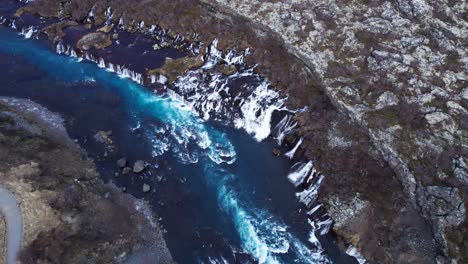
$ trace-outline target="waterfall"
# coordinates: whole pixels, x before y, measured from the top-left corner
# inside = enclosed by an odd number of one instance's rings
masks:
[[[294,132],[297,125],[297,123],[291,115],[285,115],[281,121],[275,126],[276,133],[276,137],[278,145],[281,146],[286,135],[290,134]]]
[[[112,19],[113,15],[111,7],[108,7],[105,12],[106,19],[105,24],[106,25],[110,25],[112,23]]]
[[[284,155],[291,159],[293,158],[295,153],[299,147],[302,143],[303,142],[303,138],[301,137],[299,141],[296,144],[293,149],[292,149]]]
[[[306,164],[302,163],[296,163],[293,167],[297,166],[297,170],[296,170],[292,172],[288,175],[288,179],[293,183],[295,187],[297,187],[303,183],[305,179],[309,174],[309,172],[313,169],[313,165],[312,161],[310,161]]]
[[[222,57],[222,53],[221,51],[217,49],[218,40],[216,37],[211,44],[209,48],[207,48],[207,54],[205,60],[206,62],[202,69],[207,70],[212,69],[219,61]]]
[[[320,175],[315,183],[310,185],[309,187],[298,193],[296,195],[301,203],[302,203],[308,208],[312,207],[313,204],[316,200],[318,196],[318,190],[324,178],[324,175]]]
[[[99,61],[98,66],[101,68],[106,68],[106,65],[103,58],[100,58]]]
[[[22,35],[27,39],[31,38],[36,31],[38,31],[33,27],[35,26],[31,26],[26,28],[22,28],[20,34]]]

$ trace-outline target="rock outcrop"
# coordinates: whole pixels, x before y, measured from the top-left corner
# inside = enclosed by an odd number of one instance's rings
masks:
[[[111,45],[112,41],[109,34],[107,34],[100,32],[96,32],[94,33],[90,33],[84,36],[78,41],[76,46],[81,50],[88,50],[92,48],[101,49],[105,48]]]
[[[0,215],[0,263],[6,263],[6,224],[4,220],[3,216]]]

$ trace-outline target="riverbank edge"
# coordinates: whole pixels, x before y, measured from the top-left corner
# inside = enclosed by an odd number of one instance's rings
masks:
[[[146,203],[124,192],[112,183],[104,184],[100,178],[93,163],[87,156],[86,152],[82,149],[68,136],[60,116],[27,99],[0,97],[0,145],[1,155],[0,184],[14,195],[21,207],[23,222],[24,237],[19,259],[23,263],[35,263],[45,261],[55,261],[71,263],[78,263],[84,257],[91,261],[124,263],[133,253],[146,248],[158,249],[160,263],[174,263],[162,235],[162,231]],[[98,233],[103,233],[98,238],[94,235]]]

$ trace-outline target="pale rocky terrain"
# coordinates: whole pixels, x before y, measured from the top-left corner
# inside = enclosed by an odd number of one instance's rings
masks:
[[[365,130],[376,148],[397,174],[410,201],[432,225],[435,237],[446,255],[450,255],[446,230],[466,223],[466,193],[468,181],[468,63],[467,48],[468,38],[467,3],[463,1],[402,0],[392,1],[318,1],[312,0],[278,1],[217,0],[216,2],[280,34],[290,51],[302,59],[315,73],[323,83],[327,94],[335,106],[345,113]],[[355,213],[360,211],[354,208]]]

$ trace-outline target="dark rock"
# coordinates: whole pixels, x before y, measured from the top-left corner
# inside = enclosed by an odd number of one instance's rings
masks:
[[[122,158],[117,161],[117,166],[120,168],[124,168],[127,164],[128,162],[126,158]]]
[[[135,162],[133,168],[133,172],[135,173],[139,173],[145,170],[146,166],[145,162],[141,160],[139,160]]]
[[[278,157],[281,156],[281,152],[278,148],[274,148],[273,150],[273,154]]]
[[[130,167],[125,167],[124,169],[123,167],[122,174],[126,175],[130,173],[132,170]]]

